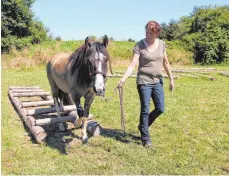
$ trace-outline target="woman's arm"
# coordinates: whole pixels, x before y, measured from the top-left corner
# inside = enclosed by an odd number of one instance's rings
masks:
[[[169,90],[170,89],[172,92],[174,89],[174,82],[171,69],[167,56],[166,51],[165,49],[164,54],[163,65],[166,72],[170,80]]]
[[[117,87],[122,87],[127,78],[131,75],[135,67],[139,61],[139,59],[140,55],[139,55],[135,53],[134,52],[132,60],[125,73],[121,80],[119,82]]]

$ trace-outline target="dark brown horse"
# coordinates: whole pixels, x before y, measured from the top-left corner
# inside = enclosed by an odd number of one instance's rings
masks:
[[[107,50],[108,41],[108,37],[105,35],[102,43],[98,42],[92,43],[90,38],[87,37],[85,40],[85,44],[76,50],[73,54],[61,53],[54,55],[52,59],[48,62],[47,67],[47,74],[58,115],[60,118],[60,106],[63,106],[63,99],[67,96],[67,104],[72,104],[73,101],[76,106],[78,115],[74,124],[76,127],[80,127],[82,124],[82,141],[86,143],[88,139],[86,130],[87,122],[87,118],[89,115],[90,107],[94,99],[95,95],[103,96],[105,92],[105,84],[107,72],[107,62],[109,59],[109,54]],[[80,104],[80,98],[85,97],[84,110]],[[110,69],[112,73],[112,71],[110,63]]]

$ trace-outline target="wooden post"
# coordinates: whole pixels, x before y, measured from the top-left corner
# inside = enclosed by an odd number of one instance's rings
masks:
[[[12,103],[18,112],[20,116],[35,138],[38,143],[41,143],[46,141],[47,135],[43,128],[39,126],[35,126],[35,119],[31,116],[26,116],[25,111],[20,108],[20,103],[16,100],[15,99],[13,95],[12,90],[9,90],[9,95],[10,99],[12,102]]]

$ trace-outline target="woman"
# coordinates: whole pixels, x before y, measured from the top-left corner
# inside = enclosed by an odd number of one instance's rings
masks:
[[[157,38],[160,34],[161,30],[161,26],[155,21],[149,21],[145,27],[146,37],[138,42],[133,49],[133,56],[132,61],[126,71],[124,75],[118,84],[118,87],[122,87],[127,78],[131,75],[138,62],[139,64],[137,78],[136,82],[140,100],[141,105],[140,120],[138,128],[141,134],[141,138],[143,146],[148,147],[152,147],[152,143],[150,137],[148,128],[154,122],[156,118],[164,112],[164,100],[163,79],[162,66],[163,66],[169,78],[169,88],[172,92],[174,88],[174,82],[166,52],[165,42]],[[155,108],[151,113],[150,111],[150,98],[152,98]]]

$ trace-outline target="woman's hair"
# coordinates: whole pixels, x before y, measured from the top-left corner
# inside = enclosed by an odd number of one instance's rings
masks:
[[[155,31],[157,38],[159,36],[162,30],[160,24],[158,22],[154,21],[150,21],[146,24],[145,29],[150,28],[154,33]]]

